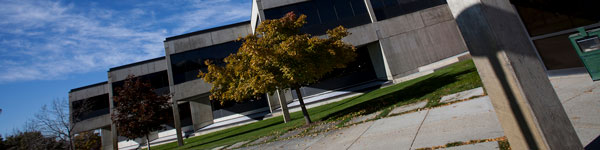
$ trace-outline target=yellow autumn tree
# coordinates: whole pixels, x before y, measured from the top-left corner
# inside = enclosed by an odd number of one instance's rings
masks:
[[[304,86],[317,82],[325,75],[337,68],[343,68],[356,57],[355,47],[341,40],[350,34],[345,28],[341,26],[327,31],[326,37],[317,37],[299,32],[301,27],[306,23],[306,15],[298,16],[291,12],[279,19],[266,20],[258,26],[255,33],[240,39],[244,41],[238,52],[229,56],[224,59],[226,66],[218,66],[209,61],[205,62],[208,67],[207,73],[202,72],[198,75],[212,85],[210,98],[221,102],[230,100],[241,101],[267,93],[271,94],[278,89],[285,89],[290,88],[296,91],[306,123],[310,124],[311,120],[299,89]]]

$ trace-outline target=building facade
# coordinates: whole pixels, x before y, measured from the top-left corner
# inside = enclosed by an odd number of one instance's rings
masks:
[[[77,110],[86,104],[92,104],[94,107],[86,107],[85,113],[77,117],[75,132],[101,129],[103,147],[108,149],[120,147],[125,148],[136,143],[120,142],[115,129],[110,120],[112,101],[116,88],[122,86],[124,79],[129,75],[135,75],[152,84],[158,94],[172,94],[172,100],[178,105],[173,105],[173,122],[166,122],[167,129],[156,133],[155,138],[174,137],[178,127],[185,133],[190,134],[212,128],[217,124],[239,117],[264,112],[275,112],[280,105],[280,100],[289,103],[297,99],[295,92],[287,90],[274,95],[267,95],[241,103],[227,103],[223,105],[210,101],[208,97],[211,85],[198,78],[198,71],[206,71],[205,60],[211,60],[217,64],[223,64],[223,58],[236,51],[242,43],[236,39],[254,33],[257,26],[264,20],[278,18],[291,11],[307,15],[307,23],[300,31],[317,36],[323,36],[326,30],[342,25],[352,34],[342,40],[357,47],[358,58],[344,69],[338,69],[319,82],[300,89],[304,97],[315,97],[332,91],[359,90],[355,87],[375,82],[396,83],[431,73],[436,69],[469,57],[465,42],[454,18],[445,0],[252,0],[251,20],[166,38],[164,42],[166,56],[113,68],[108,71],[108,81],[74,89],[68,94],[72,111]],[[592,9],[561,9],[557,6],[575,7],[584,5],[566,5],[561,2],[518,1],[513,3],[530,35],[531,44],[537,48],[539,56],[549,71],[561,69],[581,67],[581,63],[570,46],[566,37],[577,27],[596,28],[600,17],[586,14]]]

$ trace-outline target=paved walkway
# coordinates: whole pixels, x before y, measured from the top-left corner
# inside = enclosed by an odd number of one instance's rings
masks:
[[[550,76],[550,80],[558,96],[578,135],[583,146],[590,149],[600,149],[600,81],[593,82],[589,75],[583,67],[578,69],[570,69],[562,71],[558,71],[552,72],[557,75]]]
[[[492,139],[504,136],[503,132],[489,98],[485,96],[431,109],[427,109],[367,122],[359,123],[340,129],[317,133],[306,136],[245,147],[240,149],[415,149],[441,146],[455,142],[464,142],[473,140]],[[584,147],[594,149],[600,142],[600,95],[600,81],[593,82],[587,73],[570,70],[567,74],[552,75],[550,79]],[[450,149],[499,149],[498,142],[492,141],[447,148]]]
[[[460,141],[464,142],[472,140],[487,139],[491,139],[504,136],[488,96],[431,109],[427,109],[405,114],[362,123],[340,129],[287,140],[283,140],[242,148],[243,149],[414,149],[445,145],[445,144]],[[497,142],[491,142],[496,144],[492,144],[492,149],[498,149]]]

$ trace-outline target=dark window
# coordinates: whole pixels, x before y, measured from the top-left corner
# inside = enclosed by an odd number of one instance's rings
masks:
[[[586,0],[554,1],[510,0],[515,7],[523,23],[531,37],[539,36],[593,24],[600,22],[600,17],[596,12],[600,1]],[[580,67],[584,67],[568,37],[571,34],[577,33],[574,31],[572,32],[533,40],[539,55],[544,63],[546,69],[551,70],[571,68]]]
[[[597,6],[600,5],[600,2],[592,0],[580,0],[558,1],[533,1],[511,0],[519,14],[531,37],[560,31],[596,23],[600,22],[600,17],[597,13]]]
[[[301,30],[302,32],[317,35],[325,34],[326,30],[334,28],[341,25],[347,28],[350,28],[370,23],[371,22],[365,5],[363,0],[311,0],[313,1],[304,2],[265,10],[265,15],[267,19],[275,19],[280,18],[290,11],[293,11],[297,14],[303,14],[307,16],[307,24],[305,24]]]
[[[310,5],[310,3],[305,3],[301,5],[298,5],[297,10],[293,10],[298,14],[304,14],[308,16],[315,16],[313,17],[308,17],[306,18],[307,24],[319,24],[320,22],[318,11],[315,5]]]
[[[149,83],[150,83],[152,88],[154,89],[157,94],[167,94],[170,92],[169,90],[168,75],[166,70],[149,74],[140,76],[137,78],[140,78],[142,82]],[[113,91],[113,95],[117,97],[118,93],[115,89],[120,88],[124,85],[125,80],[120,80],[122,81],[113,82],[112,85]]]
[[[568,37],[571,34],[575,33],[574,31],[573,33],[569,33],[552,37],[541,39],[535,40],[533,41],[540,56],[545,65],[548,70],[562,69],[580,67],[584,67],[576,51],[573,47]]]
[[[72,110],[70,110],[74,112],[77,111],[79,115],[73,117],[78,121],[100,116],[102,115],[109,114],[109,95],[107,94],[103,94],[101,95],[100,95],[81,100],[73,101],[72,104]]]
[[[354,61],[347,64],[346,68],[336,69],[322,77],[319,82],[300,88],[301,93],[305,96],[307,96],[338,89],[374,80],[377,79],[368,50],[365,46],[357,48],[357,56]],[[294,98],[297,98],[296,92],[293,90],[292,94]]]
[[[190,102],[184,102],[186,103],[182,103],[178,104],[179,116],[181,121],[180,122],[180,126],[183,127],[188,126],[193,124],[191,116],[191,111]],[[173,110],[171,106],[170,106],[166,112],[168,112],[168,122],[167,122],[164,124],[168,126],[166,130],[174,128]]]
[[[367,8],[364,6],[366,6],[364,2],[364,0],[350,0],[351,6],[354,12],[354,15],[368,14]]]
[[[379,20],[383,20],[398,16],[404,15],[410,13],[429,8],[444,4],[446,4],[446,0],[370,0],[373,8],[375,12],[376,18]]]
[[[225,43],[209,46],[171,55],[171,63],[172,67],[174,84],[177,84],[192,80],[199,79],[198,76],[199,70],[206,72],[207,67],[204,63],[205,60],[211,60],[214,64],[223,66],[224,64],[223,59],[233,53],[236,53],[243,41],[233,41]]]
[[[337,21],[337,17],[334,9],[332,9],[333,7],[332,1],[331,1],[317,0],[319,1],[315,1],[319,14],[321,23],[335,22]],[[308,16],[308,18],[314,18],[314,16]]]
[[[245,100],[241,102],[230,101],[226,101],[222,104],[221,105],[220,101],[212,100],[211,102],[213,110],[213,118],[218,119],[216,118],[220,118],[231,115],[238,114],[254,110],[261,108],[267,107],[269,106],[267,100],[266,96],[264,93],[261,97]]]
[[[338,19],[343,19],[347,18],[352,17],[354,16],[352,8],[349,2],[350,1],[342,0],[334,0],[334,7],[338,16]]]

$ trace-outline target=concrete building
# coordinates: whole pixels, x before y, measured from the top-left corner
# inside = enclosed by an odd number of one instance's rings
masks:
[[[76,127],[76,132],[101,129],[104,148],[109,149],[116,145],[118,140],[115,127],[111,127],[110,114],[115,88],[122,85],[122,81],[129,75],[135,75],[152,83],[157,93],[172,94],[172,100],[178,103],[173,108],[173,122],[165,123],[167,130],[158,132],[155,137],[170,140],[175,139],[177,131],[173,128],[181,127],[181,132],[191,134],[238,122],[231,121],[236,118],[264,112],[276,112],[280,106],[280,100],[290,103],[297,99],[295,92],[288,90],[275,95],[266,95],[261,98],[249,100],[243,103],[229,103],[221,105],[208,100],[210,85],[197,77],[199,70],[207,70],[203,62],[208,59],[218,64],[223,64],[222,59],[230,54],[235,53],[241,44],[236,39],[253,33],[261,21],[278,18],[291,11],[307,15],[307,23],[300,31],[318,36],[324,35],[326,30],[342,25],[347,28],[351,35],[343,39],[356,47],[359,54],[355,62],[350,63],[347,68],[336,70],[320,82],[300,89],[302,94],[308,98],[321,96],[332,91],[359,90],[370,87],[364,85],[375,82],[379,84],[396,83],[431,73],[436,69],[469,57],[467,47],[448,4],[445,0],[410,1],[406,0],[253,0],[250,20],[229,25],[194,32],[166,38],[164,42],[166,56],[113,68],[108,71],[108,81],[71,90],[69,94],[72,110],[76,110],[85,102],[95,106],[81,116],[78,122],[81,126]],[[538,2],[520,1],[513,4],[529,34],[531,43],[536,47],[540,58],[548,71],[582,67],[581,63],[568,43],[568,38],[563,38],[575,32],[574,28],[583,26],[589,28],[598,27],[599,16],[587,15],[592,9],[560,9],[562,5],[573,7],[586,5],[565,5],[566,2]],[[118,147],[126,148],[127,143],[121,142]]]
[[[74,124],[73,133],[77,133],[94,130],[100,129],[101,135],[103,135],[101,140],[103,147],[112,147],[111,125],[111,121],[109,103],[109,89],[108,82],[102,82],[74,89],[69,91],[70,114],[74,114],[74,111],[79,111],[79,115],[75,116],[71,116],[71,123]]]

